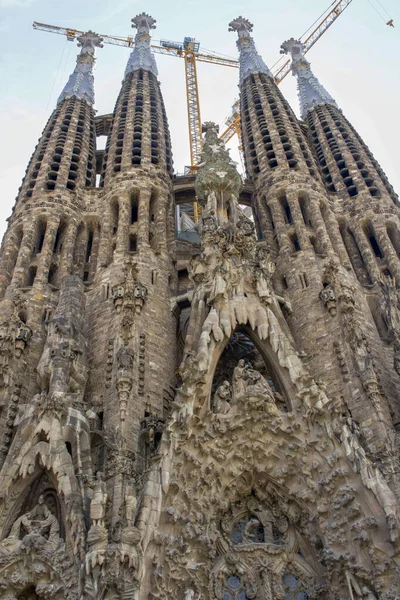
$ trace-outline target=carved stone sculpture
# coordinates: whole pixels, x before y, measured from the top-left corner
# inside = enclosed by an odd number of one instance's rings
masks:
[[[222,385],[217,389],[214,395],[213,404],[213,408],[215,413],[222,414],[226,414],[230,411],[231,405],[230,403],[232,399],[232,389],[230,384],[228,381],[224,381]]]
[[[90,504],[90,516],[92,523],[93,527],[101,526],[99,527],[104,527],[104,521],[106,512],[107,500],[108,497],[106,485],[103,479],[103,476],[101,472],[97,472],[96,477],[93,493]]]
[[[59,535],[60,527],[57,519],[51,512],[44,502],[43,496],[40,496],[37,503],[34,508],[17,519],[14,523],[9,534],[0,544],[0,554],[5,552],[7,553],[19,550],[22,546],[26,548],[31,546],[36,547],[46,545],[46,549],[52,547],[56,549],[62,541]]]

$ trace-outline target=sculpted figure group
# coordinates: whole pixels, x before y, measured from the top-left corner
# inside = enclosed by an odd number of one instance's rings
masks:
[[[61,540],[59,533],[60,529],[58,521],[45,503],[43,495],[41,495],[33,509],[24,514],[17,519],[12,526],[9,535],[0,543],[0,555],[8,554],[19,550],[22,546],[27,547],[32,546],[45,546],[48,548],[57,549],[60,544]]]
[[[274,412],[276,410],[275,393],[263,375],[243,359],[240,359],[237,365],[234,369],[232,379],[232,384],[226,380],[218,387],[214,395],[213,404],[214,413],[227,414],[234,405],[239,405],[247,399],[251,397],[260,399],[265,409]]]

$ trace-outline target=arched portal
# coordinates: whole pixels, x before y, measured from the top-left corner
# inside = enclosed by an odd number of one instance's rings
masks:
[[[239,363],[260,374],[267,383],[274,397],[277,407],[285,412],[291,411],[291,403],[288,390],[289,386],[288,378],[272,354],[272,349],[268,349],[268,341],[261,342],[249,328],[241,327],[234,332],[223,350],[216,365],[211,388],[211,408],[214,409],[214,400],[216,392],[225,382],[229,382],[233,387],[235,375],[237,377]],[[253,375],[259,379],[257,374]]]

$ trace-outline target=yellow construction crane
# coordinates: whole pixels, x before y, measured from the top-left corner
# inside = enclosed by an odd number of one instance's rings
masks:
[[[184,58],[185,64],[186,85],[191,164],[191,169],[195,170],[200,161],[202,142],[202,128],[196,64],[197,61],[238,68],[239,64],[237,60],[213,52],[205,53],[199,52],[200,44],[193,38],[185,37],[183,43],[166,40],[162,40],[157,44],[152,44],[152,49],[156,53]],[[68,41],[73,41],[84,31],[40,23],[35,21],[32,26],[36,29],[66,36]],[[128,47],[134,47],[134,37],[120,37],[101,34],[104,43]]]
[[[337,1],[335,0],[317,21],[301,36],[300,40],[313,28],[311,32],[304,41],[305,47],[305,52],[308,52],[312,47],[351,3],[353,0],[343,0]],[[223,131],[220,137],[226,144],[236,133],[241,141],[240,116],[240,103],[238,100],[233,104],[231,113],[222,126]],[[291,67],[289,58],[283,65],[273,72],[275,82],[278,84],[289,74]]]

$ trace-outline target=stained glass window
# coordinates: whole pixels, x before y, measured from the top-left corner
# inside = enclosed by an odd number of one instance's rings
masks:
[[[245,587],[242,582],[240,578],[236,575],[231,575],[226,578],[224,587],[222,600],[248,600],[248,597],[246,593]]]
[[[285,600],[309,600],[309,596],[302,582],[298,577],[291,573],[285,573],[283,576],[283,583],[285,591]]]

